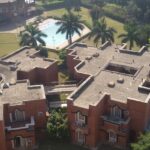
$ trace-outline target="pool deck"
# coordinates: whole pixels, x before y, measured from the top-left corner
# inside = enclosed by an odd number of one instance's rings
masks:
[[[81,36],[77,35],[74,35],[72,38],[72,42],[75,42],[84,36],[85,36],[92,31],[87,27],[84,25],[84,28],[81,32]],[[68,46],[69,46],[68,40],[66,38],[66,41],[61,44],[58,45],[60,46],[48,45],[46,46],[47,48],[52,49],[58,51]],[[53,23],[58,21],[54,19],[48,19],[44,20],[41,24],[40,22],[39,27],[40,30],[44,29],[47,25],[48,23],[52,22]]]

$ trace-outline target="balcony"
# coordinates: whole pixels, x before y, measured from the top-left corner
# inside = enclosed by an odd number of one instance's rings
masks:
[[[81,121],[76,121],[72,124],[73,130],[77,130],[75,129],[80,128],[80,130],[81,130],[86,134],[88,134],[88,125],[85,123]]]
[[[32,115],[31,118],[28,120],[22,121],[18,122],[20,121],[8,123],[5,128],[7,131],[12,131],[26,129],[31,129],[32,131],[32,128],[35,124],[34,118]]]
[[[125,132],[125,134],[128,133],[129,129],[130,117],[129,117],[126,119],[120,118],[116,118],[112,116],[109,116],[105,115],[101,117],[103,121],[103,125],[100,127],[105,130],[112,129],[115,131],[117,131],[124,134]]]
[[[122,124],[128,124],[130,120],[130,117],[129,117],[126,119],[122,118],[118,118],[111,116],[104,115],[103,117],[102,115],[102,119],[105,121],[112,122],[110,123],[119,124],[117,125]]]
[[[87,126],[88,125],[84,123],[86,122],[79,121],[75,121],[75,126],[81,128],[86,128]]]

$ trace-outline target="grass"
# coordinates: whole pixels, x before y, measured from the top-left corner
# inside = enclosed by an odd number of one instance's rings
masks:
[[[52,59],[56,59],[56,60],[60,61],[59,56],[57,52],[51,51],[49,49],[48,54],[48,58]]]
[[[106,21],[109,27],[113,27],[117,32],[115,35],[115,40],[116,44],[120,44],[121,43],[121,39],[118,38],[118,36],[120,33],[124,33],[125,32],[123,26],[124,26],[123,23],[121,23],[117,21],[110,18],[106,17]],[[90,16],[89,11],[87,8],[81,7],[80,15],[81,14],[82,14],[81,17],[82,20],[86,22],[89,26],[92,26],[92,20]],[[64,9],[58,9],[50,11],[46,11],[43,15],[44,17],[49,16],[61,17],[64,14],[68,12],[63,8]],[[90,45],[94,45],[92,40],[86,39],[84,39],[84,42],[90,43]],[[78,12],[72,11],[77,15],[78,15]]]
[[[60,96],[60,100],[62,101],[66,101],[68,96],[70,93],[61,93]]]
[[[18,39],[16,34],[12,33],[0,33],[0,57],[4,56],[15,50],[16,50],[20,47],[19,44]]]
[[[69,75],[66,68],[63,66],[62,61],[59,57],[59,53],[51,51],[49,51],[48,54],[48,58],[52,59],[56,59],[58,62],[58,70],[59,68],[58,75],[58,79],[59,83],[64,83],[64,82],[69,80]]]
[[[0,57],[6,55],[11,52],[19,48],[18,39],[16,35],[17,34],[9,33],[0,33]],[[117,33],[115,35],[115,43],[117,44],[121,44],[121,39],[118,38],[118,35],[125,32],[123,26],[123,24],[117,21],[110,18],[106,17],[106,21],[108,25],[108,26],[112,27],[117,30]],[[54,10],[46,11],[43,14],[44,17],[55,16],[55,17],[59,17],[68,12],[63,8]],[[81,14],[81,19],[85,21],[89,26],[92,26],[92,21],[90,16],[89,11],[87,8],[83,8],[82,6],[80,13],[79,11],[79,14]],[[96,45],[93,42],[93,40],[89,40],[88,38],[84,38],[86,39],[81,40],[89,45]],[[54,59],[58,59],[59,61],[58,55],[54,55],[56,54],[54,53],[49,52],[49,57]],[[135,46],[134,45],[134,49],[139,49],[139,47]],[[78,12],[76,12],[74,11],[75,14],[78,15]]]

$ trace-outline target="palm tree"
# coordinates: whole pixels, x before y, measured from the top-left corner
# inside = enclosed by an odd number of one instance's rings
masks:
[[[99,18],[102,17],[103,13],[102,9],[100,9],[102,8],[96,5],[94,5],[90,10],[90,15],[92,19],[93,24],[93,26],[95,22],[98,21]]]
[[[102,44],[109,40],[110,41],[114,42],[114,33],[116,33],[116,30],[114,28],[110,27],[108,27],[106,23],[105,18],[103,18],[99,21],[96,21],[94,26],[90,34],[89,35],[89,39],[93,37],[94,39],[94,43],[96,43],[96,46],[98,44],[101,39],[101,42]]]
[[[40,45],[45,46],[45,41],[41,38],[43,37],[47,37],[47,35],[41,32],[38,28],[38,27],[31,24],[25,26],[25,30],[21,32],[20,33],[21,40],[20,41],[20,45],[23,46],[28,45],[26,46],[31,46],[37,49],[39,44],[42,44]]]
[[[59,25],[60,26],[56,33],[62,33],[62,34],[66,33],[66,39],[68,39],[70,45],[72,42],[72,35],[73,37],[74,33],[78,33],[76,34],[81,35],[80,31],[81,33],[81,29],[82,30],[84,29],[84,25],[82,23],[82,21],[81,21],[79,16],[77,16],[70,12],[68,12],[68,14],[63,15],[61,19],[61,20],[58,21],[57,20],[56,25]]]
[[[147,24],[142,26],[140,25],[139,27],[137,32],[138,32],[140,36],[137,37],[137,45],[141,46],[146,45],[149,43],[150,35],[150,25]]]
[[[138,38],[137,40],[139,34],[137,28],[135,24],[131,23],[127,24],[124,26],[124,28],[126,32],[126,33],[121,34],[117,37],[122,38],[122,42],[124,43],[129,42],[130,44],[129,45],[129,49],[133,49],[131,48],[133,47],[135,42],[138,42]]]
[[[72,1],[74,6],[74,11],[78,12],[78,16],[79,14],[79,13],[81,10],[81,0],[74,0]]]

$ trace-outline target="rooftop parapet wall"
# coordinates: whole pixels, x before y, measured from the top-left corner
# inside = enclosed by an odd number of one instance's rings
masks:
[[[20,48],[13,52],[1,58],[1,60],[4,60],[9,58],[25,50],[25,49],[29,49],[31,47],[27,46],[23,46],[25,47]]]
[[[72,93],[70,94],[72,95],[68,95],[70,96],[66,99],[74,101],[80,94],[83,90],[89,86],[94,79],[93,76],[89,76],[76,90]]]
[[[54,59],[51,59],[42,57],[39,55],[39,51],[37,51],[34,49],[30,47],[26,46],[25,46],[6,56],[1,58],[0,63],[6,65],[10,65],[14,64],[19,65],[25,61],[26,58],[28,62],[33,61],[34,58],[36,60],[37,57],[39,60],[42,60],[46,62],[46,61],[50,63],[50,64],[53,63],[58,62]]]
[[[134,50],[127,49],[127,44],[125,43],[124,42],[121,48],[119,48],[119,51],[122,53],[126,53],[136,55],[141,55],[146,51],[147,47],[146,46],[142,46],[138,51],[134,51]]]
[[[145,103],[145,101],[147,98],[148,94],[138,91],[138,87],[142,81],[140,80],[145,78],[149,69],[149,55],[148,51],[145,51],[145,47],[141,48],[139,54],[138,52],[128,53],[120,51],[120,49],[125,49],[126,45],[121,46],[113,44],[112,43],[111,47],[109,42],[105,42],[105,50],[95,49],[84,44],[80,43],[75,43],[68,48],[68,55],[71,61],[75,60],[75,61],[79,63],[74,64],[74,71],[77,77],[83,75],[87,75],[86,79],[93,75],[93,80],[90,84],[90,86],[84,86],[87,87],[83,90],[77,90],[73,93],[79,96],[72,98],[76,101],[74,103],[85,108],[88,108],[90,104],[94,104],[100,101],[103,94],[106,93],[111,94],[112,98],[117,102],[127,104],[128,98],[132,97],[136,102],[140,101]],[[99,57],[94,57],[95,52],[99,53]],[[109,64],[115,64],[117,65],[108,66],[108,69],[104,68]],[[87,55],[91,57],[90,61],[86,59]],[[145,61],[144,65],[140,63],[143,62]],[[86,84],[86,80],[82,84]],[[94,97],[91,100],[90,97]],[[85,101],[82,104],[81,101]],[[116,67],[112,69],[111,67]],[[96,72],[93,70],[97,70]]]

